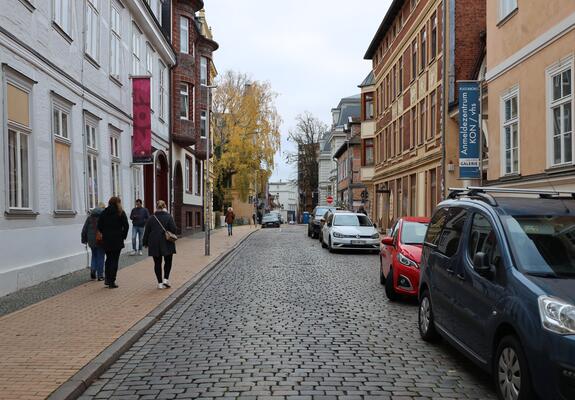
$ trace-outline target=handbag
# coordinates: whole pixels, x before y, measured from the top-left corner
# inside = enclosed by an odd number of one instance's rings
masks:
[[[95,240],[96,244],[98,247],[102,246],[104,242],[102,233],[97,229],[96,219],[94,217],[92,220],[92,224],[95,231]]]
[[[178,240],[178,236],[175,234],[165,229],[163,225],[155,215],[153,216],[160,225],[164,231],[165,235],[165,239],[170,242],[175,242]]]

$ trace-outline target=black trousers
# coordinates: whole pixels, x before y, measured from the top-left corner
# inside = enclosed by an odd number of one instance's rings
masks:
[[[121,250],[106,250],[105,271],[105,282],[109,284],[110,283],[115,283],[116,280]]]
[[[170,274],[172,266],[172,261],[173,255],[168,255],[164,256],[153,256],[154,262],[154,269],[155,273],[158,283],[163,283],[162,276],[162,257],[164,260],[164,271],[163,278],[169,279]]]

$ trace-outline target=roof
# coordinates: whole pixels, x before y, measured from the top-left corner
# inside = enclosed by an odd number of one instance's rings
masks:
[[[337,127],[341,127],[345,124],[349,122],[349,117],[355,118],[359,118],[361,109],[361,94],[351,96],[347,97],[341,99],[339,105],[333,110],[339,110],[340,112],[338,120],[336,124]]]
[[[346,140],[337,150],[334,155],[334,158],[339,158],[347,149],[348,143],[348,141],[350,146],[362,144],[358,134],[350,140]]]
[[[375,82],[374,76],[374,72],[372,71],[371,71],[360,85],[357,86],[360,88],[361,88],[373,85]]]
[[[364,59],[368,60],[372,59],[381,41],[391,26],[397,15],[401,9],[404,4],[405,0],[393,0],[386,14],[365,54]]]

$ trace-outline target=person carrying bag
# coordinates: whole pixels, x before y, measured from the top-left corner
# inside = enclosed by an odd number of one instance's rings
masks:
[[[170,288],[169,278],[172,266],[173,254],[176,254],[176,248],[175,243],[178,237],[173,233],[177,229],[173,218],[167,211],[166,203],[162,200],[157,201],[157,210],[149,220],[146,225],[143,240],[143,245],[148,248],[148,255],[154,258],[154,269],[158,284],[158,289]],[[164,267],[162,272],[162,258],[164,262]]]

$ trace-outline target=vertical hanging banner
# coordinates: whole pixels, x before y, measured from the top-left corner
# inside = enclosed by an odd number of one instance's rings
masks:
[[[481,90],[479,81],[458,81],[458,87],[459,109],[459,179],[480,179],[480,157],[481,107],[480,100]]]
[[[150,88],[150,77],[132,77],[133,97],[133,128],[132,143],[133,163],[138,164],[152,163],[151,128]]]

